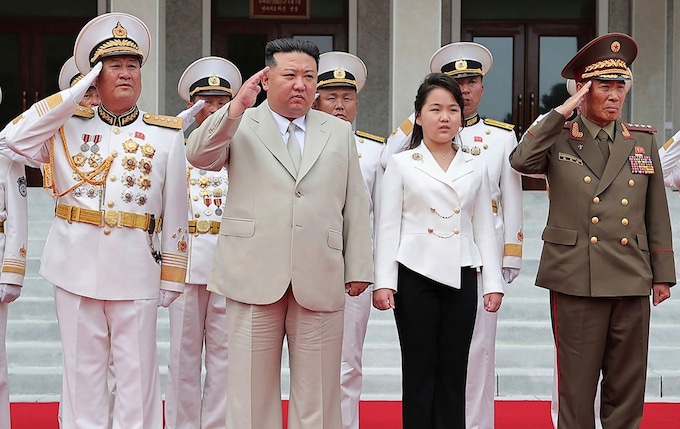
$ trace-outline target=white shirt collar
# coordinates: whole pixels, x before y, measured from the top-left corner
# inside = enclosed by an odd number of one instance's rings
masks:
[[[281,135],[284,136],[287,134],[289,124],[291,121],[274,111],[267,105],[273,117]],[[306,115],[301,117],[297,118],[292,121],[304,133],[306,133]]]

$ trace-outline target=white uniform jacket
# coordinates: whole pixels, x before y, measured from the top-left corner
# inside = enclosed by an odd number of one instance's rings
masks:
[[[0,235],[0,251],[2,251],[2,266],[0,274],[0,283],[23,285],[26,267],[27,225],[27,183],[23,164],[13,161],[5,156],[0,156],[0,172],[2,176],[0,180],[0,221],[2,228]]]
[[[207,285],[210,275],[213,260],[228,188],[228,177],[226,167],[217,172],[196,168],[187,161],[187,173],[189,200],[189,218],[188,259],[186,283],[193,284]]]
[[[675,189],[680,189],[680,131],[677,131],[659,150],[659,154],[665,186]]]
[[[374,209],[377,202],[380,179],[382,175],[382,168],[380,164],[380,159],[384,144],[370,138],[363,136],[361,132],[355,132],[355,138],[360,167],[366,188],[366,192],[368,197],[369,209],[369,213],[374,214]]]
[[[417,148],[396,154],[391,157],[383,178],[380,194],[380,215],[376,246],[376,278],[375,289],[386,288],[397,290],[398,262],[431,279],[455,288],[460,288],[461,266],[482,267],[483,293],[503,292],[499,250],[496,239],[492,209],[488,203],[490,199],[489,183],[485,164],[476,157],[458,150],[447,171],[443,171],[427,148],[422,143]]]
[[[43,251],[40,273],[48,281],[72,293],[95,299],[114,300],[157,299],[159,288],[182,292],[186,275],[187,221],[187,196],[181,119],[140,112],[136,106],[129,112],[117,117],[99,107],[95,110],[79,107],[68,89],[38,102],[15,120],[6,137],[8,146],[22,155],[49,165],[46,172],[55,194],[56,214]],[[162,219],[163,234],[151,233],[141,227],[130,227],[122,225],[150,225],[152,230],[157,230],[158,219]],[[158,261],[153,252],[162,252],[162,262]]]
[[[488,171],[497,240],[502,250],[502,267],[521,269],[523,233],[523,208],[521,175],[512,169],[508,160],[510,154],[518,143],[512,127],[501,122],[486,119],[482,120],[476,115],[466,121],[466,125],[460,131],[461,150],[485,161]],[[384,168],[387,164],[390,156],[404,150],[410,143],[415,115],[411,114],[389,137],[381,159]]]

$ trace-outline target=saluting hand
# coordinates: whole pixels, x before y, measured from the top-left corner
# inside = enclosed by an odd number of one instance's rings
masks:
[[[592,81],[587,81],[575,94],[570,97],[561,105],[555,108],[555,111],[563,115],[566,119],[570,117],[572,113],[581,103],[584,96],[588,93],[590,88],[592,84]]]
[[[230,103],[228,113],[229,118],[236,118],[242,115],[244,111],[254,105],[261,90],[260,83],[269,71],[271,67],[267,66],[249,78],[242,86],[235,97]]]

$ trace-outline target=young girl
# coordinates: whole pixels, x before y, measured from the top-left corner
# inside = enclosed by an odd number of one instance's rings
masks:
[[[465,428],[465,391],[467,360],[475,319],[478,281],[483,281],[485,310],[495,312],[500,308],[503,292],[499,250],[496,242],[489,184],[485,164],[476,157],[458,150],[457,135],[462,123],[463,97],[456,81],[446,74],[435,73],[427,76],[419,87],[415,102],[415,122],[411,143],[408,149],[391,157],[382,182],[376,244],[376,268],[373,304],[379,310],[394,309],[401,348],[403,387],[403,429],[444,428]]]

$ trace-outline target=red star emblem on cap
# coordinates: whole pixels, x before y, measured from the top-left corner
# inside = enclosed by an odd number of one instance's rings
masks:
[[[611,51],[615,53],[619,52],[621,48],[620,42],[616,41],[613,41],[611,45]]]

